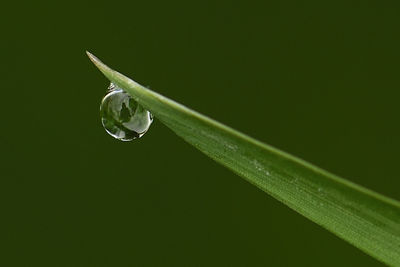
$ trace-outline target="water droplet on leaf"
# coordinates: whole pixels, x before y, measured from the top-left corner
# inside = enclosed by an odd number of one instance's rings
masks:
[[[124,141],[130,141],[142,137],[148,130],[153,120],[152,114],[136,102],[130,95],[120,88],[111,83],[106,94],[102,100],[100,107],[101,122],[106,132],[115,138]]]

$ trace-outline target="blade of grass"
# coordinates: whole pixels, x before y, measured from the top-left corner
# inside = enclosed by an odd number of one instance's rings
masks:
[[[126,91],[145,108],[180,137],[210,157],[312,221],[318,224],[372,256],[387,264],[400,266],[400,202],[386,197],[329,173],[304,161],[254,139],[188,108],[140,85],[127,77],[111,69],[90,53],[87,53],[90,59],[109,80]]]

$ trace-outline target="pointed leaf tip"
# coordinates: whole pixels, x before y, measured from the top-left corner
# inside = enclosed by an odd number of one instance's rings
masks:
[[[98,58],[88,51],[86,51],[86,53],[90,60],[95,64],[100,61]]]

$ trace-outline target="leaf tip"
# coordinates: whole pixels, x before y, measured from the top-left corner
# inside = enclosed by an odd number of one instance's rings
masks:
[[[110,79],[110,76],[114,71],[111,69],[106,65],[99,59],[98,58],[88,51],[86,51],[86,53],[89,58],[96,67],[109,79]]]
[[[98,64],[102,62],[98,59],[98,58],[88,51],[86,51],[86,53],[90,60],[97,66],[100,65]]]

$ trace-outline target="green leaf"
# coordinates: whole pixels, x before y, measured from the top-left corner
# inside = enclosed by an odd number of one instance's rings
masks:
[[[186,141],[213,159],[312,221],[318,224],[372,256],[387,264],[400,266],[400,202],[386,197],[329,173],[304,161],[254,139],[188,108],[140,85],[127,77],[111,69],[94,56],[88,52],[89,58],[109,80],[126,91],[145,108],[149,110],[154,116]]]

